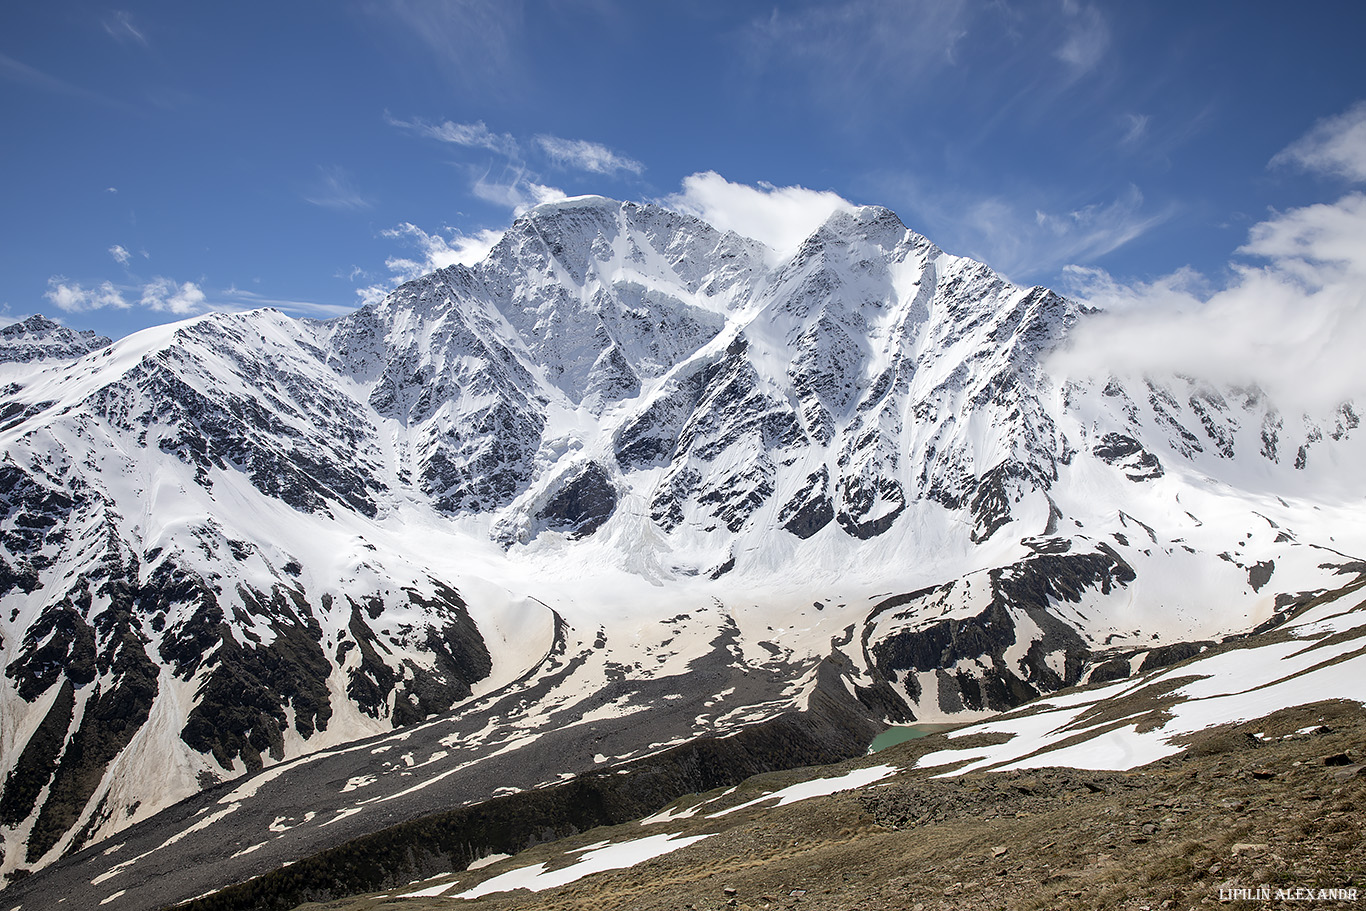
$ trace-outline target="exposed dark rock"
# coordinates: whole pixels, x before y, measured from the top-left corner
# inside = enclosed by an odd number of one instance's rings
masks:
[[[150,576],[141,601],[141,610],[147,615],[164,616],[176,605],[192,605],[193,609],[187,619],[168,629],[162,636],[158,651],[163,660],[170,662],[173,674],[183,680],[191,679],[225,631],[224,618],[215,593],[199,575],[181,567],[173,561],[168,560],[159,564]]]
[[[1138,441],[1126,435],[1117,433],[1107,433],[1092,448],[1092,454],[1106,463],[1120,468],[1130,480],[1139,481],[1151,480],[1161,477],[1164,473],[1159,461],[1156,456],[1144,449]]]
[[[331,501],[370,517],[376,513],[371,493],[384,488],[358,461],[320,456],[334,446],[351,453],[362,447],[364,421],[354,408],[341,405],[342,399],[314,400],[319,412],[306,414],[277,396],[274,409],[256,397],[204,392],[186,380],[189,355],[176,348],[148,356],[116,383],[97,391],[88,402],[95,413],[146,446],[150,429],[156,426],[161,435],[158,448],[195,468],[197,483],[211,488],[211,470],[241,470],[260,491],[305,512],[323,512]],[[261,375],[261,383],[272,383],[259,365],[239,356],[238,365],[248,377]],[[297,427],[326,427],[327,440],[309,439]]]
[[[702,488],[696,498],[700,506],[711,507],[711,512],[732,532],[738,532],[750,518],[773,495],[775,467],[767,457],[761,455],[754,462],[740,470],[713,480]]]
[[[1152,650],[1146,655],[1138,670],[1141,673],[1169,666],[1196,656],[1214,643],[1204,641],[1202,642],[1181,642],[1159,647]]]
[[[76,331],[65,327],[39,314],[35,314],[24,320],[0,328],[0,363],[23,362],[56,358],[73,359],[112,344],[110,339],[99,335],[92,330]]]
[[[1234,457],[1234,436],[1239,426],[1229,414],[1228,405],[1224,398],[1212,389],[1205,389],[1190,397],[1189,404],[1199,420],[1206,435],[1214,445],[1214,449],[1221,457],[1226,459]]]
[[[596,462],[590,462],[570,477],[562,481],[562,485],[536,514],[535,519],[545,522],[550,529],[562,532],[575,539],[590,535],[609,519],[617,506],[617,492],[606,470]]]
[[[840,526],[851,536],[864,540],[872,539],[890,529],[897,518],[906,508],[905,494],[901,486],[895,479],[885,478],[870,479],[859,475],[847,475],[841,478],[839,486],[841,507],[835,517]]]
[[[76,505],[76,499],[66,491],[38,481],[12,462],[0,463],[0,541],[14,556],[31,555],[35,558],[45,544],[59,544],[65,539],[67,523]],[[21,564],[14,568],[14,585],[31,592],[39,586],[37,580],[29,581],[29,569]]]
[[[1270,581],[1275,569],[1275,563],[1271,560],[1257,562],[1248,568],[1248,582],[1254,591],[1259,591]]]
[[[983,474],[969,502],[969,507],[975,520],[975,526],[970,539],[978,543],[985,541],[1011,520],[1012,490],[1018,490],[1020,482],[1028,477],[1028,471],[1016,463],[1003,462]]]
[[[430,715],[444,711],[471,695],[472,685],[488,676],[492,668],[492,659],[485,643],[459,594],[449,587],[436,583],[434,596],[430,601],[411,589],[407,594],[411,602],[426,609],[431,615],[446,620],[439,626],[428,626],[422,643],[424,652],[432,657],[436,666],[430,671],[407,660],[403,683],[395,697],[395,706],[392,721],[395,727],[423,720]]]
[[[617,459],[624,472],[669,463],[676,454],[679,437],[707,387],[713,382],[716,368],[713,364],[703,363],[687,373],[668,380],[663,392],[621,428],[616,437],[614,446]]]
[[[930,589],[884,601],[869,615],[864,635],[865,651],[881,675],[895,682],[903,673],[910,698],[921,698],[913,674],[959,667],[957,674],[939,676],[939,698],[974,709],[1005,710],[1040,694],[1079,682],[1090,652],[1086,643],[1073,628],[1057,618],[1050,608],[1054,601],[1079,602],[1088,589],[1108,593],[1114,585],[1132,582],[1136,574],[1118,554],[1101,542],[1096,553],[1036,554],[1011,566],[989,572],[993,598],[987,608],[974,617],[934,621],[871,640],[878,616],[935,595],[942,590]],[[1018,642],[1016,612],[1025,613],[1043,634],[1027,644]],[[1022,644],[1027,652],[1013,667],[1004,660],[1005,650]],[[981,666],[980,677],[960,669],[974,662]],[[1049,657],[1061,652],[1061,673],[1050,665]]]
[[[778,519],[784,529],[802,539],[808,539],[835,518],[834,507],[828,492],[828,469],[823,464],[819,470],[808,475],[803,487],[780,511]]]
[[[238,592],[254,616],[266,619],[275,638],[267,645],[239,641],[231,626],[222,620],[217,604],[203,605],[192,620],[193,629],[182,629],[172,654],[184,661],[178,663],[179,673],[190,673],[206,652],[197,655],[188,643],[221,642],[209,661],[209,670],[180,736],[192,748],[212,755],[224,769],[231,769],[234,757],[240,757],[250,771],[262,768],[262,753],[283,759],[283,731],[288,723],[287,705],[293,708],[295,729],[306,739],[317,730],[325,730],[332,711],[326,682],[332,669],[321,649],[321,631],[300,591],[277,588],[268,595],[242,587]]]
[[[539,414],[499,401],[483,411],[469,416],[460,428],[450,428],[439,435],[419,465],[419,483],[424,493],[431,497],[436,508],[445,512],[479,512],[492,511],[509,503],[529,484],[533,476],[532,459],[538,445],[543,424]]]
[[[379,649],[389,652],[366,623],[359,606],[352,601],[351,619],[347,629],[360,653],[360,663],[348,672],[347,694],[361,711],[373,717],[380,717],[387,707],[388,694],[393,690],[396,673],[379,653]],[[338,664],[342,659],[347,649],[339,649]],[[351,646],[353,642],[345,642],[345,646]]]
[[[79,729],[70,737],[29,837],[27,857],[31,863],[45,855],[76,822],[100,784],[110,763],[120,754],[147,719],[158,690],[158,670],[145,651],[135,615],[135,586],[138,573],[137,561],[120,553],[117,542],[112,539],[95,595],[108,606],[94,617],[93,624],[100,636],[95,662],[105,684],[96,687],[85,703]]]
[[[1096,665],[1088,678],[1089,683],[1102,683],[1125,679],[1131,675],[1131,665],[1128,658],[1113,658]]]
[[[1170,444],[1186,458],[1191,458],[1196,454],[1204,451],[1198,437],[1183,425],[1179,419],[1180,405],[1171,393],[1151,382],[1146,382],[1149,393],[1149,404],[1158,420],[1159,426],[1168,431]]]
[[[19,656],[6,667],[5,675],[15,682],[19,695],[31,703],[62,676],[79,687],[94,681],[96,674],[96,646],[94,629],[88,624],[73,602],[69,600],[43,612],[25,635]],[[88,604],[89,592],[86,588],[78,593]]]
[[[348,695],[363,712],[377,718],[388,716],[395,727],[413,723],[450,707],[471,694],[471,685],[489,675],[492,658],[462,599],[455,591],[437,582],[434,597],[429,600],[412,590],[405,591],[410,603],[425,608],[429,614],[446,621],[439,626],[431,625],[406,633],[406,640],[432,657],[436,667],[430,671],[407,660],[399,660],[392,649],[368,626],[359,604],[353,602],[349,632],[361,655],[359,664],[349,672]]]
[[[720,578],[734,569],[736,562],[735,558],[732,554],[709,574],[709,578],[714,580]]]
[[[75,689],[68,678],[63,682],[51,707],[25,746],[15,766],[5,778],[3,795],[0,799],[0,823],[10,826],[17,826],[33,812],[40,793],[49,783],[58,766],[58,760],[69,730],[75,705]]]
[[[31,566],[23,563],[13,566],[0,556],[0,599],[15,589],[28,594],[40,587],[39,573]]]
[[[684,462],[683,465],[667,473],[652,495],[650,503],[651,517],[655,523],[667,531],[678,527],[684,520],[683,503],[698,487],[702,478],[701,472]]]
[[[603,405],[635,396],[641,388],[640,380],[617,344],[611,344],[601,352],[590,371],[584,400],[591,400],[599,410]]]

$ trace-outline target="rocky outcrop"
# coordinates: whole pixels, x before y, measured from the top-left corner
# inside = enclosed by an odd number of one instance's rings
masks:
[[[38,313],[21,321],[0,327],[0,363],[31,363],[50,360],[72,360],[110,345],[111,340],[90,330],[78,331],[69,329]]]
[[[928,698],[931,713],[952,712],[964,709],[1002,711],[1080,681],[1093,649],[1073,625],[1059,617],[1059,605],[1080,603],[1088,593],[1105,595],[1137,578],[1132,568],[1110,547],[1101,542],[1093,553],[1038,553],[1018,563],[931,589],[889,599],[875,607],[865,624],[863,639],[865,656],[882,680],[889,681],[912,713]],[[946,607],[952,610],[965,585],[986,585],[990,598],[983,609],[946,619],[934,619]],[[933,679],[934,693],[927,693],[922,680]]]

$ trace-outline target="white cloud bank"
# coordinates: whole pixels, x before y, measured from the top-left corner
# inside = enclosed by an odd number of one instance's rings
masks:
[[[1261,261],[1230,263],[1231,278],[1220,289],[1192,270],[1182,270],[1149,283],[1120,283],[1101,270],[1070,267],[1074,295],[1106,311],[1080,324],[1050,365],[1062,374],[1158,374],[1176,372],[1216,382],[1259,386],[1284,409],[1320,410],[1366,396],[1366,226],[1366,194],[1352,191],[1333,203],[1317,204],[1278,213],[1253,227],[1237,254]],[[1366,105],[1359,104],[1343,115],[1323,122],[1274,158],[1272,164],[1288,163],[1357,181],[1366,181]]]
[[[139,287],[119,288],[108,280],[89,288],[60,276],[52,276],[48,282],[48,289],[43,295],[46,300],[64,312],[75,313],[106,309],[129,310],[134,304],[124,296],[125,291],[139,295],[137,304],[153,311],[169,313],[178,316],[189,316],[211,309],[204,292],[196,282],[176,282],[166,277],[157,277]]]
[[[430,234],[410,223],[404,223],[396,228],[382,232],[384,237],[405,239],[415,246],[421,255],[421,260],[390,257],[385,265],[403,281],[457,264],[471,266],[484,258],[503,236],[501,231],[483,230],[469,236],[453,230],[449,231],[450,240],[436,233]]]
[[[144,306],[155,311],[166,312],[180,316],[189,316],[205,310],[206,296],[200,287],[194,282],[177,283],[171,279],[159,277],[143,287],[140,303]]]
[[[402,241],[415,250],[416,256],[391,256],[386,259],[385,264],[392,274],[390,281],[374,283],[357,288],[356,293],[363,305],[379,302],[399,284],[453,265],[471,266],[483,259],[502,238],[504,231],[485,229],[469,235],[447,228],[445,237],[440,233],[429,233],[414,224],[405,222],[394,228],[382,231],[381,236]],[[363,271],[357,270],[351,276],[364,275]]]
[[[837,211],[851,211],[854,205],[832,191],[818,191],[799,186],[778,187],[765,183],[754,186],[730,182],[715,172],[710,171],[685,177],[681,191],[659,200],[665,207],[698,217],[721,230],[730,230],[763,243],[774,252],[775,260],[781,260],[793,254],[803,241]]]
[[[120,291],[110,282],[106,281],[95,287],[87,288],[76,282],[70,282],[62,276],[52,276],[48,282],[48,289],[43,295],[45,299],[61,310],[69,313],[86,312],[105,308],[126,309],[130,307]]]

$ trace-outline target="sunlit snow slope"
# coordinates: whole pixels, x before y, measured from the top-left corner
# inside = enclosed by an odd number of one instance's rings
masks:
[[[296,321],[274,311],[209,315],[108,343],[39,320],[0,334],[0,637],[0,827],[4,874],[41,867],[225,779],[453,712],[457,729],[424,774],[400,762],[359,773],[350,787],[402,792],[423,774],[460,775],[466,742],[481,755],[534,749],[545,732],[611,720],[613,754],[564,754],[564,774],[807,707],[821,660],[833,655],[850,702],[875,720],[979,718],[1071,683],[1121,678],[1193,655],[1202,642],[1270,623],[1366,548],[1362,441],[1352,403],[1325,414],[1285,413],[1256,389],[1217,388],[1186,377],[1052,376],[1048,359],[1088,311],[1046,289],[1014,287],[982,264],[946,254],[880,207],[837,213],[782,263],[759,243],[659,207],[588,197],[544,205],[522,216],[481,264],[448,268],[402,286],[381,302],[329,322]],[[475,726],[476,706],[518,706]]]

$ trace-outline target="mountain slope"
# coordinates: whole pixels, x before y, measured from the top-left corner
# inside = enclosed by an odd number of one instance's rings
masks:
[[[902,909],[908,901],[991,907],[1041,900],[1105,908],[1119,888],[1126,899],[1198,903],[1209,890],[1271,883],[1282,888],[1357,888],[1366,870],[1354,802],[1366,797],[1366,708],[1357,700],[1318,698],[1362,677],[1366,616],[1360,568],[1342,575],[1339,587],[1303,605],[1279,628],[1212,644],[1189,659],[1129,680],[1060,692],[995,718],[940,733],[909,729],[922,737],[840,765],[758,776],[723,790],[686,793],[660,812],[624,822],[642,791],[668,777],[662,756],[652,776],[632,766],[395,825],[190,903],[186,911],[292,908],[305,897],[356,910],[398,900],[423,909],[457,897],[489,907],[672,907],[688,903],[720,905],[732,893],[748,907],[779,904],[804,890],[809,901]],[[525,836],[530,821],[542,831],[571,832],[549,845]],[[386,892],[345,901],[346,894],[381,890]]]
[[[107,344],[62,342],[8,364],[0,438],[0,624],[5,664],[0,683],[0,822],[6,875],[41,868],[138,823],[170,840],[184,820],[172,803],[249,772],[263,783],[312,756],[347,756],[326,801],[348,833],[379,823],[417,778],[461,782],[459,801],[490,797],[498,765],[516,755],[529,771],[510,787],[527,788],[701,738],[809,715],[813,695],[839,689],[852,723],[982,717],[1075,682],[1119,678],[1184,657],[1193,645],[1275,622],[1366,550],[1357,410],[1350,403],[1327,415],[1284,414],[1258,390],[1218,388],[1183,377],[1053,376],[1050,357],[1088,311],[1048,290],[1016,288],[981,264],[947,254],[875,206],[836,214],[780,264],[758,243],[658,207],[589,197],[541,206],[520,218],[481,264],[442,270],[402,286],[382,302],[329,322],[295,321],[273,311],[209,315]],[[249,786],[208,835],[267,819],[271,801]],[[375,736],[417,737],[423,745],[402,765],[347,745]],[[286,841],[255,849],[251,862],[286,862],[301,848]],[[603,721],[612,746],[591,749],[583,728]],[[362,812],[351,793],[365,786],[378,802]]]

